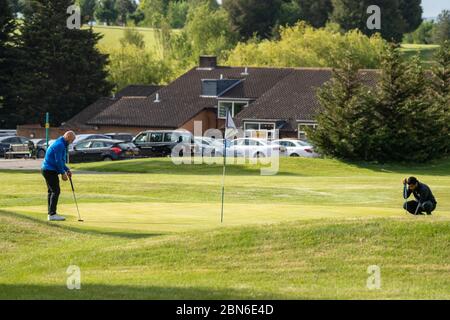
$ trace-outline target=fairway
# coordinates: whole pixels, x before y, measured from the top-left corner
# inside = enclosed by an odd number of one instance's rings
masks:
[[[68,217],[68,221],[56,224],[46,222],[46,190],[43,179],[38,172],[1,171],[2,191],[0,195],[0,298],[76,299],[80,298],[117,299],[350,299],[450,299],[450,160],[442,160],[426,165],[374,165],[317,159],[281,159],[280,174],[273,176],[261,176],[258,165],[230,165],[226,179],[225,222],[220,224],[221,165],[197,165],[174,166],[169,159],[147,159],[130,161],[75,165],[74,182],[84,223],[79,223],[69,184],[63,182],[59,212]],[[407,215],[403,209],[401,178],[414,175],[431,187],[438,201],[438,209],[432,217]],[[66,268],[71,265],[79,265],[82,275],[82,289],[73,291],[66,288]],[[381,267],[382,289],[370,291],[366,286],[367,268],[373,264]]]

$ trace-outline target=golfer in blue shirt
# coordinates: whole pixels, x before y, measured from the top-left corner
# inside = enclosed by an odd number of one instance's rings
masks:
[[[76,136],[73,131],[69,131],[59,138],[47,149],[45,158],[42,164],[42,174],[44,177],[47,185],[48,193],[48,221],[63,221],[66,219],[57,213],[57,206],[60,193],[60,188],[59,175],[61,175],[63,181],[67,181],[72,175],[71,171],[66,165],[66,158],[68,147],[75,140]]]

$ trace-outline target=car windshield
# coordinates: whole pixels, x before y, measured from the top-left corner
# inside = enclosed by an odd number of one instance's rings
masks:
[[[303,147],[307,147],[311,145],[310,144],[304,141],[299,140],[294,142],[297,146]]]

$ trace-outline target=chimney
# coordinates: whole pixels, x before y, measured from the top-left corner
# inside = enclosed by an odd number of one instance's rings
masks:
[[[217,57],[215,56],[200,56],[199,61],[199,69],[215,69],[217,66]]]
[[[248,67],[245,67],[245,71],[242,73],[240,74],[242,75],[246,75],[244,76],[249,75],[248,71]]]
[[[155,98],[154,103],[158,103],[162,101],[160,101],[159,93],[156,93],[156,100]]]

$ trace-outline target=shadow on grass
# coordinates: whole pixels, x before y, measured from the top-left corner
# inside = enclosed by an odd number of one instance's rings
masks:
[[[182,175],[222,175],[224,166],[216,164],[212,165],[206,164],[194,164],[176,165],[170,162],[162,160],[154,160],[153,158],[151,162],[145,161],[123,162],[79,165],[74,167],[75,171],[80,171],[85,174],[89,172],[96,173],[107,173],[138,174],[136,173],[153,174]],[[269,166],[263,166],[260,164],[228,164],[226,168],[226,176],[261,176],[261,168],[269,168]],[[306,176],[306,174],[298,172],[283,171],[281,167],[277,174],[277,175],[286,176]]]
[[[197,300],[201,299],[214,300],[241,300],[264,299],[279,299],[283,297],[267,294],[257,294],[242,290],[192,287],[174,287],[117,285],[98,285],[88,284],[84,285],[82,278],[80,290],[71,290],[67,289],[64,277],[59,285],[41,285],[19,284],[0,284],[0,299],[7,299],[11,300],[20,299],[37,299],[41,300],[58,299],[71,300],[100,299],[98,300],[106,299],[123,300],[132,299],[137,300],[141,299],[152,300]],[[65,276],[65,273],[61,273]]]
[[[28,220],[50,228],[56,228],[73,232],[81,234],[94,235],[98,235],[114,237],[128,239],[138,239],[154,237],[163,236],[168,234],[162,233],[146,233],[132,232],[110,231],[103,231],[91,229],[83,229],[72,226],[65,225],[52,223],[45,221],[26,215],[20,214],[15,212],[0,210],[0,214],[8,215],[15,218]]]

